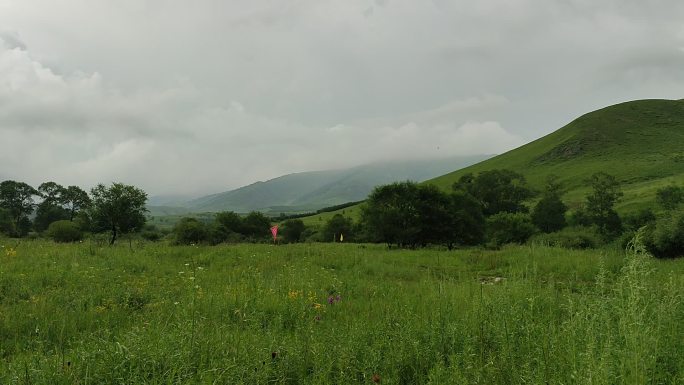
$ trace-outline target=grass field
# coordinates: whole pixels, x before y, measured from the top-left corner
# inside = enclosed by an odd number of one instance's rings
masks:
[[[180,247],[148,243],[102,247],[89,243],[59,245],[44,241],[23,241],[13,252],[14,241],[0,240],[0,373],[1,384],[370,384],[376,381],[389,384],[684,384],[684,260],[662,261],[614,250],[577,251],[525,246],[490,251],[388,250],[382,246],[346,244],[248,245],[210,247]]]

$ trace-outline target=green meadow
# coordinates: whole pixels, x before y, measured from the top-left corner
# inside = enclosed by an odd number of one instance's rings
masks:
[[[539,246],[512,246],[497,250],[389,250],[381,245],[331,244],[187,246],[135,242],[106,247],[90,241],[66,245],[43,241],[0,241],[0,384],[547,384],[684,384],[684,260],[656,260],[640,252],[611,249],[577,251]]]

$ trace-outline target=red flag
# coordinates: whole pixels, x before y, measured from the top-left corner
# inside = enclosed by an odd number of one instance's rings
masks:
[[[273,237],[274,243],[276,240],[278,229],[278,225],[276,225],[270,228]]]

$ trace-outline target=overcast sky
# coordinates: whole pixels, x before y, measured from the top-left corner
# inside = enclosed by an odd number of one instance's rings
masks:
[[[622,101],[646,98],[684,99],[684,1],[678,0],[251,0],[0,0],[0,179],[20,179],[36,186],[47,180],[90,187],[99,182],[121,181],[141,187],[151,194],[194,194],[217,192],[293,172],[342,167],[387,159],[500,153],[551,132],[585,112]]]

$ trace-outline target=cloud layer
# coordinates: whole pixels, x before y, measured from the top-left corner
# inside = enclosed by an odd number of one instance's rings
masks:
[[[551,131],[588,110],[625,100],[650,97],[681,98],[684,93],[684,28],[684,6],[676,1],[552,1],[530,0],[470,2],[460,1],[359,0],[345,1],[197,1],[191,6],[181,0],[69,1],[3,0],[0,5],[0,57],[0,178],[15,178],[35,184],[48,180],[85,186],[116,180],[139,185],[153,194],[214,192],[291,172],[355,165],[377,160],[503,152]]]

